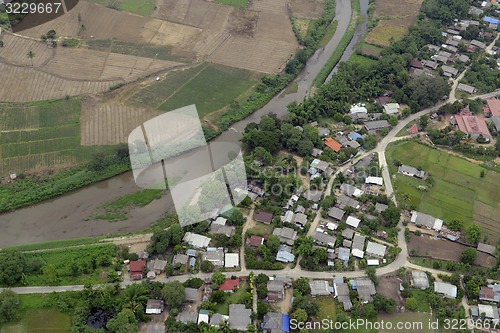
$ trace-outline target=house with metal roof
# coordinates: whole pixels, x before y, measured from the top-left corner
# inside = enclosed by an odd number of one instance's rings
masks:
[[[416,226],[429,229],[433,229],[437,231],[441,231],[443,224],[443,220],[435,218],[435,217],[420,212],[414,211],[412,211],[411,222],[415,224]]]
[[[273,212],[269,211],[255,211],[253,216],[254,220],[258,222],[262,222],[266,224],[270,224],[272,221],[273,216]]]
[[[495,285],[481,286],[479,296],[479,300],[484,301],[500,303],[500,283]]]
[[[270,280],[267,282],[268,296],[268,301],[273,302],[275,302],[283,298],[285,294],[284,283],[282,280],[272,279],[274,280]]]
[[[347,183],[343,183],[342,185],[341,183],[340,189],[345,195],[349,196],[358,197],[362,195],[363,194],[362,190],[352,185]]]
[[[354,235],[354,230],[347,228],[342,231],[342,236],[347,239],[352,239]]]
[[[250,323],[251,325],[251,317],[252,309],[246,309],[245,304],[229,304],[229,323],[231,329],[235,329],[241,331],[245,331]]]
[[[189,302],[196,302],[199,300],[200,296],[200,294],[199,289],[193,288],[185,288],[185,300]]]
[[[148,299],[145,312],[147,314],[159,314],[163,312],[164,310],[164,300]]]
[[[456,286],[449,283],[441,282],[434,282],[434,291],[441,295],[442,295],[449,298],[456,298],[457,296],[457,288]]]
[[[365,129],[369,132],[373,133],[373,132],[381,130],[385,128],[389,128],[391,127],[390,123],[386,120],[376,120],[374,121],[368,121],[364,122]]]
[[[374,283],[370,279],[364,278],[359,278],[357,279],[353,279],[350,281],[353,290],[357,290],[360,300],[364,303],[372,302],[373,300],[372,296],[376,294],[376,289]]]
[[[350,298],[350,292],[348,284],[343,282],[338,282],[338,283],[334,281],[334,297],[336,297],[339,302],[343,304],[344,311],[348,311],[353,307],[352,302]]]
[[[261,330],[265,333],[277,333],[290,332],[290,319],[288,314],[283,314],[275,312],[269,312],[264,315],[261,327]]]
[[[186,232],[183,238],[183,242],[187,243],[187,244],[196,248],[206,248],[209,244],[211,240],[211,239],[202,235],[196,234],[197,233]]]
[[[493,256],[494,256],[496,251],[496,247],[494,246],[483,243],[478,243],[477,248],[478,251],[481,252],[489,254]]]
[[[364,249],[366,237],[357,233],[354,236],[352,243],[352,247],[353,251],[355,249],[363,251]]]
[[[285,243],[289,245],[293,245],[294,242],[297,237],[297,231],[288,227],[285,227],[281,228],[275,228],[273,231],[273,235],[275,235],[279,237],[281,243]]]
[[[328,212],[328,216],[336,220],[340,221],[343,217],[345,213],[345,211],[337,207],[331,207]]]
[[[346,224],[351,227],[355,229],[357,229],[358,228],[361,221],[361,220],[357,218],[352,216],[348,216],[348,218],[346,220]]]
[[[202,254],[202,261],[210,261],[214,266],[219,267],[223,267],[224,265],[224,249],[222,248],[207,248],[207,251]]]
[[[326,246],[329,247],[333,247],[335,246],[336,238],[328,234],[326,234],[322,232],[316,231],[313,237],[314,238],[314,242],[320,245]]]
[[[292,252],[292,250],[290,246],[284,245],[280,245],[276,256],[276,260],[280,262],[289,263],[293,262],[295,260],[295,256]]]
[[[311,294],[313,297],[316,296],[325,296],[330,295],[330,293],[328,281],[324,280],[312,280],[308,282],[311,290]]]
[[[408,176],[413,177],[419,178],[421,179],[425,177],[425,171],[421,170],[418,170],[417,168],[403,164],[398,167],[398,173]]]
[[[399,114],[400,109],[400,105],[397,103],[388,103],[384,105],[384,112],[389,115],[394,115]]]
[[[344,262],[345,266],[348,263],[351,251],[349,248],[339,247],[340,248],[336,249],[338,259]]]
[[[381,177],[369,176],[365,178],[365,184],[370,184],[382,186],[383,184],[383,178]]]
[[[499,318],[499,315],[497,306],[488,305],[482,304],[478,304],[478,308],[479,314],[485,318],[498,322]]]
[[[366,254],[372,256],[380,258],[383,258],[385,255],[387,247],[384,245],[370,241],[368,241],[366,249]]]
[[[319,202],[321,200],[323,193],[323,191],[319,190],[313,190],[309,189],[303,193],[303,197],[307,200],[315,202]]]
[[[225,256],[224,263],[224,267],[227,268],[235,268],[239,267],[239,253],[226,253]]]
[[[343,194],[342,194],[337,197],[336,206],[340,208],[340,209],[344,209],[346,207],[350,207],[355,209],[359,209],[360,208],[360,204],[359,201],[356,200]]]

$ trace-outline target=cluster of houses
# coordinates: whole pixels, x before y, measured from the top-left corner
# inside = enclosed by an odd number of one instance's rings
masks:
[[[462,37],[463,32],[470,26],[477,26],[480,31],[480,37],[489,38],[494,38],[493,34],[482,30],[480,21],[474,20],[456,20],[455,23],[447,27],[447,30],[442,32],[442,36],[446,39],[444,43],[440,45],[435,45],[429,44],[425,46],[432,54],[429,59],[414,59],[410,62],[409,75],[413,78],[423,74],[433,76],[439,68],[441,74],[450,79],[456,78],[460,73],[459,69],[452,66],[457,63],[468,64],[470,61],[470,54],[480,50],[485,50],[488,46],[483,42],[475,39],[467,41]],[[478,92],[475,87],[462,83],[457,86],[457,90],[472,94]],[[499,20],[486,16],[482,20],[495,30]],[[483,11],[472,6],[471,11],[474,15],[482,16]],[[460,45],[466,46],[466,52],[460,52]],[[489,52],[493,55],[497,51],[493,50]]]
[[[379,97],[375,99],[383,108],[383,113],[370,113],[369,114],[365,104],[356,104],[351,106],[350,110],[349,115],[354,122],[362,122],[365,128],[368,133],[373,134],[383,129],[387,128],[391,128],[390,123],[386,120],[382,120],[380,119],[384,113],[390,115],[395,115],[397,116],[400,112],[400,105],[397,103],[389,103],[390,99],[392,95],[392,92],[387,92],[384,96]]]

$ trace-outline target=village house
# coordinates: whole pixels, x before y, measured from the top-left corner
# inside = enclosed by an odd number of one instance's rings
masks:
[[[483,108],[485,116],[488,117],[500,116],[500,100],[499,100],[495,98],[489,98],[491,99],[486,99],[487,106],[486,106]]]
[[[255,221],[260,222],[267,224],[270,224],[272,221],[273,216],[273,212],[267,211],[255,211],[253,217]]]
[[[350,281],[353,290],[357,290],[361,302],[365,303],[372,302],[373,300],[372,296],[376,294],[376,289],[374,284],[370,279],[364,278],[359,278],[357,279],[353,279]]]
[[[443,224],[443,220],[434,217],[420,212],[414,211],[412,211],[412,214],[410,222],[415,224],[418,227],[429,229],[432,229],[436,231],[440,231],[442,228]]]
[[[292,246],[294,242],[297,237],[297,231],[288,227],[285,227],[281,228],[275,228],[273,231],[273,235],[275,235],[279,237],[281,243],[285,243],[291,246]]]
[[[269,280],[267,283],[268,294],[267,298],[268,302],[276,302],[284,298],[285,291],[284,286],[284,284],[282,280],[278,280],[274,279],[273,280]]]
[[[187,244],[196,248],[206,248],[209,244],[211,240],[211,239],[205,236],[197,234],[196,233],[186,232],[183,238],[183,242],[187,243]]]
[[[206,253],[205,251],[202,255],[202,261],[208,261],[212,263],[215,267],[223,267],[224,265],[224,249],[222,248],[207,248]]]
[[[323,139],[325,145],[330,148],[334,151],[338,153],[340,150],[342,146],[342,144],[336,141],[332,138],[330,137],[326,137],[328,138]]]
[[[491,139],[491,135],[488,128],[486,124],[483,116],[477,115],[477,116],[470,113],[462,112],[454,117],[459,130],[474,139],[481,137],[489,141]]]
[[[416,168],[406,165],[400,165],[398,168],[398,173],[402,174],[407,176],[414,177],[422,179],[425,177],[425,173],[423,170],[419,170]]]
[[[132,261],[129,263],[129,267],[130,279],[133,280],[141,280],[142,278],[143,273],[143,269],[146,265],[147,264],[145,260],[138,260],[136,261]]]
[[[494,246],[483,243],[479,242],[477,246],[477,251],[489,254],[495,257],[496,247]]]
[[[349,248],[341,247],[340,247],[335,250],[337,255],[337,258],[342,261],[344,265],[347,265],[348,263],[351,251]]]
[[[389,128],[391,127],[390,123],[386,120],[378,120],[376,121],[368,121],[364,123],[365,128],[369,133],[373,133],[377,131],[381,130],[385,128]]]
[[[224,282],[219,286],[219,290],[221,290],[225,292],[233,292],[238,288],[240,287],[240,280],[236,278],[237,279],[234,279],[226,278]]]
[[[349,196],[358,197],[362,195],[363,194],[362,190],[361,190],[354,186],[347,183],[343,183],[342,185],[341,183],[340,189],[344,194]]]
[[[343,282],[344,281],[338,281],[338,282],[334,280],[334,297],[336,297],[339,302],[343,304],[344,311],[350,311],[353,305],[351,300],[350,297],[350,292],[348,284]]]
[[[263,245],[264,241],[264,238],[260,236],[255,235],[251,235],[253,236],[248,237],[246,242],[246,246],[248,247],[257,248],[262,245]]]
[[[384,112],[389,115],[395,115],[399,114],[400,109],[400,105],[397,103],[389,103],[385,105],[384,106]]]
[[[286,263],[290,263],[294,261],[295,260],[295,256],[292,252],[292,250],[290,246],[285,245],[281,244],[279,248],[276,256],[276,260],[280,262]]]
[[[496,285],[481,286],[479,296],[479,300],[482,301],[492,302],[499,303],[500,301],[500,284],[494,284]]]
[[[275,312],[269,312],[264,315],[263,320],[261,327],[262,332],[267,333],[275,333],[290,332],[290,319],[288,314],[283,314]]]
[[[451,78],[456,76],[459,72],[458,70],[450,66],[443,65],[442,67],[441,67],[443,71],[443,75],[444,75]]]
[[[229,320],[230,328],[240,331],[245,331],[250,323],[251,325],[251,319],[252,309],[246,309],[245,304],[229,304]]]
[[[328,216],[338,221],[342,220],[343,217],[345,213],[345,211],[337,207],[331,207],[328,212]]]
[[[427,274],[427,273],[420,271],[412,271],[412,284],[417,288],[424,290],[428,288],[429,288],[429,280]]]
[[[370,256],[378,257],[379,258],[383,258],[385,255],[387,247],[384,245],[379,244],[374,242],[368,241],[366,249],[366,254]]]
[[[369,184],[381,186],[383,185],[383,178],[381,177],[368,176],[365,180],[365,184]]]
[[[315,243],[317,243],[317,244],[333,248],[335,246],[336,238],[328,234],[318,231],[316,231],[313,237]]]
[[[459,91],[461,91],[465,92],[469,94],[474,94],[478,92],[478,89],[472,86],[466,84],[460,83],[459,83],[456,89]]]
[[[449,298],[456,298],[457,296],[457,288],[456,286],[449,283],[441,282],[434,282],[434,291],[441,295],[442,295]]]
[[[226,253],[224,259],[224,267],[230,269],[236,268],[239,267],[239,253]]]
[[[324,280],[312,280],[308,282],[311,290],[311,296],[315,297],[316,296],[326,296],[330,295],[330,291],[328,281]]]

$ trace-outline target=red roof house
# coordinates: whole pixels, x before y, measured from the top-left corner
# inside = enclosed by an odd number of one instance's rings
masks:
[[[325,145],[333,150],[338,153],[340,150],[342,146],[342,144],[336,141],[330,137],[328,137],[324,139],[324,141]]]
[[[418,128],[416,124],[414,124],[409,128],[407,129],[409,130],[407,130],[410,135],[414,135],[418,133],[419,132]]]
[[[486,107],[484,107],[484,112],[487,117],[500,116],[500,100],[499,100],[495,98],[491,98],[486,100],[488,106]]]
[[[138,260],[136,261],[131,261],[129,265],[130,278],[133,280],[140,280],[142,279],[143,267],[147,265],[145,260]]]
[[[235,288],[240,286],[240,280],[238,279],[226,279],[223,284],[222,283],[219,287],[219,291],[220,290],[228,292],[232,292],[236,289]]]
[[[460,114],[455,116],[459,130],[466,134],[471,136],[473,139],[477,139],[479,136],[483,136],[485,138],[490,139],[491,135],[485,122],[483,116],[462,115]]]
[[[260,236],[254,235],[252,235],[247,239],[246,244],[248,247],[252,247],[257,248],[263,244],[264,240],[264,238]]]

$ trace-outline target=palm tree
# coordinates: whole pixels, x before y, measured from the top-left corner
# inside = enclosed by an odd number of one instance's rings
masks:
[[[34,58],[36,54],[31,50],[27,53],[27,57],[31,60],[32,67],[33,65],[33,58]]]
[[[133,284],[124,289],[124,296],[126,300],[125,307],[131,310],[137,315],[139,311],[142,307],[144,303],[148,300],[148,296],[149,292],[147,288],[143,285],[139,284]]]

